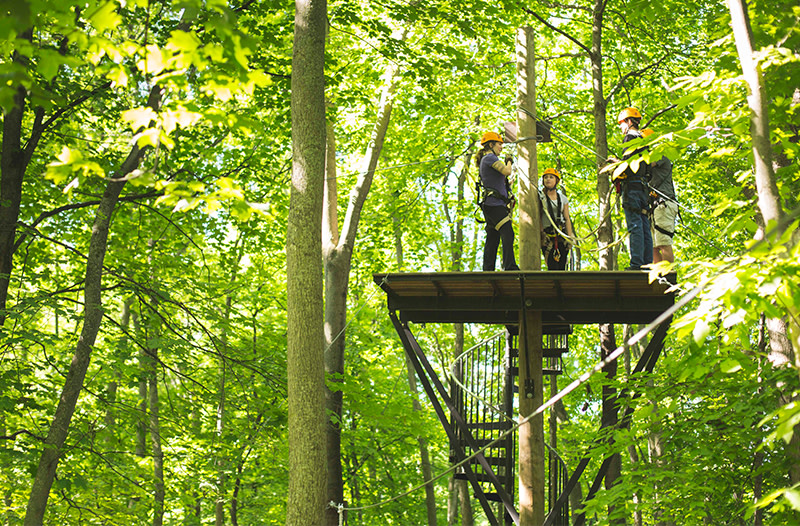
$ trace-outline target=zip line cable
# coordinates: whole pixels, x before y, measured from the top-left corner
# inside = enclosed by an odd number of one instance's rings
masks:
[[[637,343],[694,299],[718,276],[734,265],[735,261],[731,261],[703,280],[677,302],[666,310],[650,323],[625,341],[604,359],[598,362],[550,399],[497,438],[441,473],[401,494],[377,503],[356,507],[345,507],[342,503],[329,502],[328,506],[338,510],[341,522],[344,511],[358,511],[376,508],[403,498],[427,486],[445,476],[474,458],[526,424],[533,418],[542,413],[589,380],[593,375],[602,372],[603,368],[615,361],[628,349]],[[797,207],[783,218],[772,230],[745,251],[751,252],[769,239],[774,232],[791,224],[800,214],[800,207]]]
[[[603,162],[608,161],[597,153],[597,152],[550,123],[547,128],[566,138],[595,155],[597,159]],[[714,248],[721,254],[731,257],[730,253],[700,233],[688,226],[679,213],[681,224],[691,233],[707,243]],[[679,207],[679,211],[684,211],[692,215],[702,223],[709,223],[706,219],[701,217],[690,210],[673,198],[668,197],[658,190],[648,185],[648,189],[655,192],[665,199],[675,203]],[[524,137],[512,142],[515,145],[520,142],[533,139],[536,137]],[[531,112],[524,108],[520,107],[519,109],[530,116],[535,118]],[[601,227],[598,226],[595,230],[583,239],[587,239]],[[611,207],[608,213],[599,224],[602,224],[611,212]],[[607,246],[612,246],[618,244],[622,240],[618,240]],[[580,249],[590,251],[595,249],[584,249],[580,244],[576,244]],[[562,236],[569,239],[567,235],[560,231],[559,232]]]

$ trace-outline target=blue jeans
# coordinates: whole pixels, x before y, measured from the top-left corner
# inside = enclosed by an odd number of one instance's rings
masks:
[[[624,194],[623,205],[628,231],[630,235],[629,241],[630,255],[630,268],[638,270],[641,266],[652,263],[653,242],[650,227],[650,222],[646,211],[648,204],[648,197],[642,185],[631,185]]]

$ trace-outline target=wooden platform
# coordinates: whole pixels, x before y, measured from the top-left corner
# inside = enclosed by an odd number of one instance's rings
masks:
[[[667,283],[649,282],[648,272],[626,271],[514,271],[508,272],[375,273],[372,278],[387,294],[388,309],[396,311],[401,322],[432,323],[457,323],[517,324],[524,300],[526,309],[541,311],[544,324],[649,323],[674,303],[674,293],[667,290],[676,282],[676,274],[666,276]]]

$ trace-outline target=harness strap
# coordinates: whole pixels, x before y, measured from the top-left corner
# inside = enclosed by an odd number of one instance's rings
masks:
[[[675,233],[675,231],[671,232],[659,226],[654,223],[653,225],[655,229],[656,230],[663,234],[668,235],[666,236],[673,237]]]
[[[508,215],[505,217],[496,224],[494,228],[498,231],[500,230],[502,226],[511,221],[511,217],[512,216]]]
[[[483,186],[485,193],[484,202],[486,197],[494,197],[502,200],[505,204],[509,204],[511,201],[511,199],[505,196],[495,189]]]

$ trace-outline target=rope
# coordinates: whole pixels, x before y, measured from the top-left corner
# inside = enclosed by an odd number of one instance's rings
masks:
[[[649,190],[656,193],[665,200],[674,203],[678,206],[681,223],[687,230],[710,245],[720,253],[731,258],[733,254],[731,254],[709,239],[688,226],[680,214],[680,211],[687,212],[702,223],[709,224],[707,220],[696,214],[682,205],[675,199],[666,195],[659,190],[649,185],[648,186]]]
[[[382,291],[381,286],[386,283],[387,276],[386,275],[378,286],[376,290],[367,297],[359,306],[354,313],[339,332],[331,341],[329,345],[325,348],[324,353],[327,353],[328,351],[333,345],[344,333],[349,326],[354,320],[360,312],[367,304],[378,292]]]
[[[380,502],[358,507],[346,507],[342,504],[329,503],[329,506],[338,508],[340,515],[344,510],[351,511],[356,511],[376,508],[405,497],[451,473],[526,424],[534,417],[551,407],[566,396],[585,383],[595,374],[602,372],[603,368],[617,359],[628,349],[639,342],[647,335],[695,298],[708,286],[715,277],[727,271],[734,265],[735,261],[731,261],[724,265],[702,281],[676,303],[618,347],[604,359],[598,362],[550,399],[505,432],[501,433],[499,437],[431,479],[416,486],[403,493]],[[800,206],[790,213],[774,227],[773,231],[786,227],[800,215]],[[772,230],[746,250],[752,252],[769,239],[772,234]]]
[[[617,359],[627,349],[638,342],[700,293],[710,279],[694,288],[690,294],[674,305],[616,349],[604,359],[600,361],[565,388],[509,429],[500,434],[497,438],[441,473],[403,493],[377,503],[356,507],[346,507],[342,504],[329,503],[330,507],[335,507],[340,510],[359,511],[380,507],[403,498],[432,483],[457,469],[496,444],[510,434],[517,431],[521,427],[529,422],[532,418],[545,411],[567,395],[585,383],[595,374],[602,371],[604,367]]]

